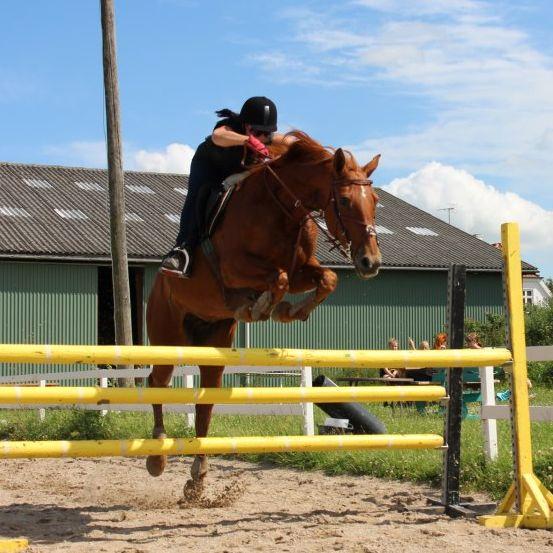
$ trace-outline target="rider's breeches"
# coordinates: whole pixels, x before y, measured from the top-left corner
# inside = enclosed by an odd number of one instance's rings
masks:
[[[209,186],[205,172],[200,164],[195,164],[193,159],[188,182],[188,190],[184,205],[181,213],[180,222],[180,227],[176,242],[177,246],[185,244],[188,247],[192,249],[198,245],[200,237],[200,226],[202,218],[201,214],[204,212],[208,194]]]

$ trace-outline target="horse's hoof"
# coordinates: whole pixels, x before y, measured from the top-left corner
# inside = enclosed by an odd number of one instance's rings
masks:
[[[312,311],[309,307],[298,305],[293,306],[289,313],[291,319],[298,321],[307,321]]]
[[[196,456],[192,464],[190,472],[193,481],[197,483],[203,480],[207,474],[208,468],[208,461],[206,456],[202,457]]]
[[[154,477],[160,476],[164,471],[166,465],[167,457],[165,456],[152,456],[147,457],[146,463],[146,467],[149,474]]]
[[[292,307],[291,302],[283,301],[278,304],[271,313],[271,317],[275,322],[279,322],[283,323],[292,322],[292,319],[289,314]]]

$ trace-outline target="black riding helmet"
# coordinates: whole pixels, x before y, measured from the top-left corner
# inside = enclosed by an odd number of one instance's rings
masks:
[[[275,132],[277,129],[277,111],[276,106],[273,101],[266,97],[262,96],[255,96],[246,100],[241,109],[240,114],[240,119],[243,124],[249,124],[253,129],[268,132]]]

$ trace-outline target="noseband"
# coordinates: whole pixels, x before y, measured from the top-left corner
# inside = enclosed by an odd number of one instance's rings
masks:
[[[264,183],[271,196],[289,219],[296,220],[294,214],[276,195],[267,181],[267,171],[271,174],[293,201],[293,210],[299,210],[302,216],[300,221],[292,268],[295,268],[297,247],[298,247],[303,227],[308,220],[312,221],[326,237],[326,241],[331,244],[330,251],[336,249],[351,263],[351,239],[344,223],[344,218],[364,227],[368,236],[374,236],[378,242],[378,236],[375,226],[343,214],[340,210],[337,196],[339,189],[345,186],[372,186],[372,181],[368,179],[335,179],[331,184],[331,190],[325,208],[309,208],[303,205],[301,201],[277,174],[270,165],[266,164],[264,168]],[[331,203],[337,220],[339,224],[339,229],[346,244],[346,247],[335,237],[312,214],[317,213],[321,219]]]

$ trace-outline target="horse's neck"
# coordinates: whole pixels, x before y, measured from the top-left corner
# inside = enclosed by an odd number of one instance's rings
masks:
[[[304,164],[296,163],[288,164],[273,168],[278,178],[276,183],[274,177],[270,179],[270,183],[272,190],[277,192],[279,199],[284,200],[287,206],[293,207],[296,200],[300,201],[302,205],[309,208],[320,209],[324,207],[323,205],[316,205],[327,195],[325,183],[329,180],[324,166],[319,164],[308,167]],[[288,192],[294,196],[293,198]]]

